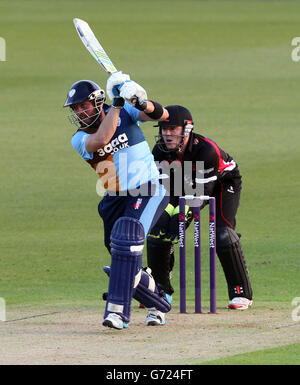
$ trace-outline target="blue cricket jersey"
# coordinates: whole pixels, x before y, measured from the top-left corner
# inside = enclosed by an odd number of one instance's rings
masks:
[[[155,164],[154,159],[148,144],[139,125],[139,110],[126,102],[124,106],[121,110],[117,129],[108,144],[93,153],[87,152],[85,144],[86,140],[90,134],[88,129],[82,129],[76,132],[72,138],[72,144],[75,149],[82,157],[86,161],[93,167],[98,174],[104,188],[108,191],[124,191],[134,189],[150,181],[159,177],[159,173]],[[104,110],[106,114],[111,107],[104,104]]]

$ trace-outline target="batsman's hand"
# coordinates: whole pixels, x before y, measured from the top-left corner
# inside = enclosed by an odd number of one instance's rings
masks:
[[[146,108],[147,102],[147,94],[145,90],[145,89],[135,82],[131,80],[122,84],[119,89],[120,91],[120,96],[123,98],[138,109],[142,111]]]
[[[110,100],[114,100],[114,98],[120,96],[120,86],[124,84],[122,83],[129,82],[131,77],[127,74],[123,74],[122,71],[118,71],[113,73],[108,77],[106,88],[106,93]]]

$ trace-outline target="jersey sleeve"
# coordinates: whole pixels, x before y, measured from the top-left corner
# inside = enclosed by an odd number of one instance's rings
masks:
[[[93,158],[93,153],[89,153],[86,149],[86,145],[85,144],[87,139],[90,134],[88,134],[82,131],[79,131],[73,135],[71,142],[73,147],[81,156],[84,160],[89,160]]]
[[[155,144],[152,150],[152,153],[154,157],[154,160],[158,160],[156,161],[160,160],[160,156],[158,155],[160,155],[157,144]]]
[[[212,196],[216,181],[219,175],[219,162],[218,155],[213,146],[206,146],[205,150],[204,159],[201,157],[204,161],[203,168],[199,168],[199,170],[197,170],[197,174],[195,180],[196,183],[204,183],[204,195]]]
[[[133,122],[135,123],[139,121],[139,115],[140,111],[133,106],[127,102],[125,102],[124,107],[124,108],[126,111],[130,116]]]

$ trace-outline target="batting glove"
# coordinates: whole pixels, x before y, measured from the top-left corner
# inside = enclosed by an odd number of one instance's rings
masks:
[[[106,90],[107,96],[108,96],[110,100],[112,100],[116,97],[118,97],[120,93],[119,89],[121,85],[126,82],[130,81],[130,76],[126,74],[123,74],[122,71],[118,71],[111,74],[107,81]]]
[[[147,102],[147,94],[144,88],[143,89],[140,85],[133,81],[129,81],[124,83],[119,87],[120,92],[120,96],[122,97],[128,102],[134,106],[138,109],[142,111],[146,108]]]

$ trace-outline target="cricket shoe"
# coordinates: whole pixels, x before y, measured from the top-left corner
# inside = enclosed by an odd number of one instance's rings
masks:
[[[159,311],[155,308],[147,308],[148,312],[146,318],[146,325],[149,326],[165,325],[166,323],[166,313]],[[168,294],[166,294],[166,297],[169,303],[171,304],[172,300],[172,296]]]
[[[103,326],[108,326],[106,327],[114,328],[119,330],[128,327],[128,323],[126,323],[122,320],[121,316],[115,313],[109,313],[107,317],[105,318],[103,322]]]
[[[165,313],[163,313],[159,311],[154,308],[149,308],[148,311],[146,318],[146,325],[149,326],[165,325],[166,321],[165,317]]]
[[[244,297],[235,297],[229,302],[228,307],[230,309],[241,310],[245,310],[252,306],[253,301],[248,299]]]

